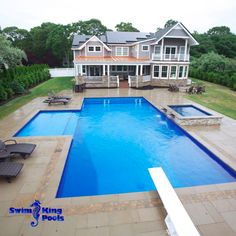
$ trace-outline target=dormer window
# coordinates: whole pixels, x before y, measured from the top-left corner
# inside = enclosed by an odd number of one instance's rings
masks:
[[[94,51],[94,47],[93,46],[89,46],[88,49],[89,52],[93,52]]]
[[[88,51],[91,52],[101,52],[101,46],[88,46]]]
[[[95,49],[96,52],[100,52],[101,51],[101,47],[100,46],[96,46]]]
[[[142,45],[142,51],[149,51],[149,45]]]

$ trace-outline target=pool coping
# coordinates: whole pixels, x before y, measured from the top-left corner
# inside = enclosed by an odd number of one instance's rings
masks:
[[[236,167],[232,166],[230,160],[229,162],[215,153],[216,150],[212,150],[212,147],[207,146],[205,141],[204,143],[198,140],[200,137],[195,136],[187,131],[184,126],[182,126],[177,123],[172,119],[169,118],[166,113],[162,111],[159,107],[155,105],[148,99],[144,96],[125,96],[121,97],[85,97],[83,98],[79,109],[70,109],[72,108],[66,109],[38,109],[30,115],[26,121],[24,118],[24,124],[15,134],[15,135],[23,129],[27,123],[31,121],[35,116],[41,112],[48,111],[53,111],[57,112],[58,111],[81,111],[86,98],[93,99],[117,98],[142,98],[148,103],[155,109],[165,116],[169,121],[174,123],[182,131],[183,131],[186,136],[200,148],[210,156],[208,157],[215,161],[223,167],[226,171],[231,173],[236,174]],[[55,197],[54,201],[50,198],[50,204],[59,204],[67,202],[67,204],[73,203],[75,198],[81,198],[81,197],[85,199],[89,197],[99,197],[103,199],[107,197],[103,196],[117,195],[115,194],[96,195],[92,196],[80,196],[61,198],[56,198],[60,183],[63,173],[67,159],[73,139],[73,135],[60,135],[58,136],[30,136],[30,138],[35,139],[51,138],[51,139],[55,138],[66,137],[70,139],[66,142],[67,150],[64,150],[62,158],[60,154],[60,156],[58,165],[57,170],[58,177],[56,182],[55,182],[57,187],[54,193],[54,197]],[[18,139],[25,138],[23,137],[15,137]],[[177,189],[186,188],[185,186],[180,188],[174,188]],[[203,184],[198,186],[204,186]],[[191,186],[194,187],[199,187],[197,186]],[[50,186],[50,179],[49,184]],[[125,194],[127,193],[122,193]]]
[[[122,229],[127,226],[142,227],[145,225],[149,229],[145,232],[155,231],[150,224],[159,225],[159,222],[164,222],[164,215],[158,222],[153,214],[158,212],[162,204],[156,191],[140,192],[128,193],[112,195],[100,195],[89,197],[76,197],[68,199],[64,198],[54,200],[55,198],[55,193],[58,188],[53,181],[57,175],[56,172],[56,166],[62,170],[65,168],[59,165],[55,165],[51,171],[51,176],[48,183],[45,183],[46,190],[42,193],[46,197],[42,199],[42,205],[55,206],[63,208],[63,213],[67,219],[64,224],[40,224],[36,231],[42,232],[39,235],[48,235],[49,230],[53,235],[70,233],[72,228],[78,233],[94,233],[98,228],[97,234],[104,228],[113,230],[114,226],[110,223],[100,225],[100,218],[107,216],[117,217],[122,215],[123,220],[117,228]],[[236,199],[236,182],[227,183],[197,186],[182,188],[175,188],[176,192],[194,223],[203,235],[206,235],[207,229],[224,230],[221,232],[229,232],[230,228],[233,224],[228,221],[224,216],[225,214],[234,214],[236,207],[234,203]],[[208,148],[224,160],[231,156],[233,165],[235,161],[233,150],[224,151],[224,147],[213,139],[211,141],[211,135],[215,135],[214,129],[209,128],[209,135],[205,135],[205,131],[198,131],[201,127],[198,129],[180,126]],[[14,224],[18,235],[25,234],[33,234],[35,230],[28,227],[29,217],[17,216],[9,217],[5,210],[1,224],[2,232],[7,232],[14,228],[10,225]],[[29,159],[23,161],[26,165],[20,176],[10,185],[2,181],[2,186],[4,190],[17,187],[19,182],[22,183],[22,179],[30,170],[30,164],[27,166],[32,159],[36,165],[42,155],[37,156],[43,149],[39,146]],[[26,121],[36,113],[35,107],[30,113],[26,112],[23,119],[18,119],[22,111],[17,115],[16,122],[6,126],[5,133],[3,131],[3,138],[9,138],[10,133],[14,133],[24,125],[23,121]],[[23,196],[21,192],[11,204],[15,206],[24,207],[32,203],[32,200],[37,199],[36,193],[32,199],[27,195]],[[62,110],[77,110],[82,103],[82,97],[88,94],[87,98],[94,97],[94,93],[90,95],[90,91],[79,96],[74,95],[76,99],[69,107],[64,106]],[[70,149],[66,143],[70,141],[70,137],[57,136],[55,136],[45,138],[53,140],[53,144],[57,143],[57,139],[60,139],[63,144],[64,155],[60,154],[60,159],[66,160],[66,149]],[[159,98],[155,93],[147,94],[141,91],[141,95],[155,107],[161,110],[161,104]],[[217,130],[222,130],[220,134],[224,135],[224,131],[230,128],[230,123],[235,122],[226,116],[221,128],[217,127]],[[141,218],[137,221],[128,219],[125,212],[137,211]],[[55,105],[45,109],[45,106],[39,105],[44,109],[37,110],[60,110]],[[106,94],[105,97],[109,97],[109,93],[99,91],[97,98],[101,94]],[[96,227],[90,221],[95,218],[97,221]],[[232,133],[227,134],[226,138],[235,137]],[[1,202],[1,207],[7,206],[7,202]],[[35,137],[30,137],[26,141],[31,142]],[[54,158],[49,152],[45,157]],[[119,97],[119,92],[114,92],[115,97]],[[179,99],[177,95],[177,101],[184,101],[187,99]],[[43,98],[39,98],[36,102],[40,103]],[[135,91],[131,90],[131,94],[137,95]],[[130,97],[130,89],[128,93],[125,97]],[[84,225],[84,219],[87,219],[87,225]],[[57,188],[52,193],[52,186]],[[16,118],[13,116],[9,116],[11,120]],[[18,219],[24,219],[23,224]],[[22,137],[16,138],[20,140],[24,140]],[[53,150],[54,145],[48,147]],[[147,221],[147,217],[154,221]],[[41,176],[37,181],[41,182]],[[80,229],[83,224],[85,228]],[[230,142],[231,148],[233,143]],[[44,135],[41,139],[45,139]],[[234,220],[233,216],[230,219]],[[166,233],[162,231],[159,233]],[[161,96],[163,95],[161,90]]]

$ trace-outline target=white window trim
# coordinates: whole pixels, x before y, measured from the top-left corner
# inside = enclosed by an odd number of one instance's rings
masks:
[[[160,79],[168,79],[169,67],[168,65],[163,65],[161,67],[161,72],[160,76],[161,74]],[[166,77],[162,77],[162,68],[165,66],[167,67],[167,71],[165,72],[167,72],[167,76]]]
[[[161,66],[159,65],[153,65],[153,76],[151,76],[155,79],[159,79],[160,78]],[[154,67],[157,66],[159,67],[159,76],[157,77],[154,76]]]
[[[116,47],[116,56],[129,56],[129,51],[129,47]],[[121,48],[121,55],[117,55],[117,49],[120,48]],[[124,48],[127,48],[128,50],[127,51],[127,55],[124,55]]]
[[[180,79],[184,79],[184,74],[185,66],[183,65],[179,65],[178,74],[178,78]],[[183,67],[182,73],[181,74],[182,76],[181,77],[179,76],[180,68],[181,67]]]
[[[88,45],[87,48],[87,52],[92,53],[90,52],[96,53],[101,53],[102,51],[102,46],[100,45]],[[100,51],[96,51],[96,47],[99,47],[100,49]],[[90,51],[89,48],[89,47],[93,47],[93,51]]]
[[[157,55],[161,54],[161,45],[156,45],[155,44],[154,49],[154,54]],[[158,47],[160,48],[160,53],[158,54],[155,53],[156,49],[155,48]]]
[[[172,79],[177,79],[177,66],[175,65],[171,65],[169,71],[169,78]],[[172,67],[176,67],[175,72],[175,77],[171,77],[171,71]]]
[[[150,46],[149,45],[142,45],[142,51],[145,52],[149,52],[150,50]],[[143,49],[144,46],[147,47],[149,48],[146,50]]]
[[[177,46],[171,45],[165,45],[164,50],[164,54],[166,54],[166,48],[169,48],[167,47],[171,48],[175,48],[175,54],[174,54],[176,57],[177,53]],[[170,51],[171,53],[171,50]]]

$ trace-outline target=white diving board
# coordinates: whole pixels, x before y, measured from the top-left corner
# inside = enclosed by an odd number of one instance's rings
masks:
[[[148,169],[156,188],[165,208],[168,214],[165,220],[170,235],[173,236],[200,236],[200,235],[196,228],[177,195],[169,181],[162,168],[158,167],[159,168],[150,168]]]

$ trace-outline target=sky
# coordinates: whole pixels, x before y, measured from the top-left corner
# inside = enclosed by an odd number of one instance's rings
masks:
[[[147,0],[143,1],[139,0],[65,0],[15,0],[0,0],[0,25],[2,29],[9,26],[15,26],[29,30],[31,28],[39,25],[44,22],[50,22],[64,24],[95,18],[101,20],[104,25],[111,29],[115,30],[115,25],[121,22],[130,22],[141,31],[148,32],[154,32],[157,27],[163,27],[165,23],[168,19],[173,19],[182,22],[191,32],[196,31],[202,33],[215,26],[220,26],[224,25],[230,27],[232,32],[236,33],[236,0],[182,0]]]

